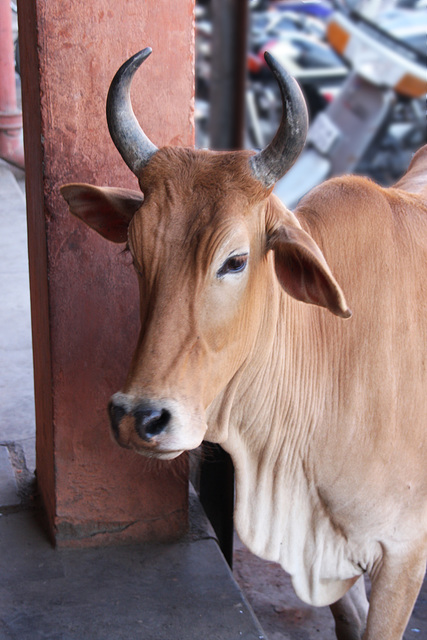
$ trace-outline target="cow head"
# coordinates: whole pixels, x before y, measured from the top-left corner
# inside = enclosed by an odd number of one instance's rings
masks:
[[[66,185],[60,190],[73,213],[106,238],[119,243],[127,241],[140,284],[141,332],[124,388],[112,397],[109,408],[112,431],[119,444],[145,454],[167,459],[198,446],[206,435],[205,410],[256,351],[259,338],[267,331],[270,302],[279,283],[293,298],[326,307],[335,314],[347,317],[349,313],[344,297],[317,245],[302,229],[294,215],[280,204],[271,193],[272,186],[296,160],[304,144],[307,128],[306,106],[297,85],[269,55],[267,60],[279,83],[284,107],[281,125],[273,141],[261,152],[217,152],[178,148],[157,148],[146,137],[133,114],[129,94],[132,76],[151,51],[147,48],[125,63],[117,73],[111,85],[107,102],[107,118],[112,138],[125,161],[138,178],[142,194],[122,189],[103,188],[80,184]]]

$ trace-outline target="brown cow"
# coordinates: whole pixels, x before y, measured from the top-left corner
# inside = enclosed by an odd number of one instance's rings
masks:
[[[294,81],[268,56],[268,61],[281,87],[284,111],[280,127],[271,145],[254,156],[252,152],[220,153],[154,146],[140,129],[130,106],[129,91],[132,75],[150,51],[145,49],[122,66],[110,87],[107,110],[111,136],[127,164],[138,177],[142,192],[72,184],[61,188],[72,212],[108,239],[129,244],[141,290],[141,333],[124,389],[113,396],[109,409],[114,436],[119,444],[148,456],[169,459],[198,446],[203,439],[220,444],[232,457],[236,472],[236,527],[240,537],[255,554],[280,563],[291,574],[296,593],[308,603],[332,606],[339,640],[397,640],[402,636],[425,573],[427,546],[427,430],[425,424],[427,412],[427,146],[416,155],[406,176],[393,188],[385,189],[362,177],[334,178],[309,193],[293,215],[271,192],[272,186],[291,166],[304,144],[307,125],[305,105]],[[369,614],[363,579],[365,572],[372,580]]]

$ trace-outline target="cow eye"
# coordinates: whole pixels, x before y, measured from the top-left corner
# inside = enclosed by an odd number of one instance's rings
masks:
[[[248,260],[248,254],[244,254],[240,255],[233,255],[228,258],[217,272],[217,277],[221,278],[228,274],[232,274],[242,272],[246,268]]]

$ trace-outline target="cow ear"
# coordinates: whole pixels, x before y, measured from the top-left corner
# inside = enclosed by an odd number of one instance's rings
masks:
[[[98,187],[87,184],[68,184],[61,187],[60,192],[69,205],[70,212],[79,218],[105,238],[116,243],[126,242],[127,238],[128,226],[133,216],[143,203],[143,195],[139,192],[125,189],[105,187]]]
[[[279,281],[284,290],[297,300],[325,307],[337,316],[347,318],[352,315],[341,289],[334,278],[326,261],[319,247],[310,236],[302,229],[296,226],[281,225],[275,229],[269,237],[268,248],[274,250],[275,270]]]

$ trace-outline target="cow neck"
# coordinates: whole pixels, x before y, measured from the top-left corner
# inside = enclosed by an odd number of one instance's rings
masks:
[[[306,304],[296,302],[280,289],[277,293],[278,301],[276,308],[273,312],[270,303],[264,315],[264,320],[259,330],[259,337],[251,353],[232,382],[232,400],[228,415],[229,437],[223,446],[230,449],[231,454],[239,457],[241,449],[233,450],[236,438],[243,446],[247,456],[255,461],[266,456],[272,464],[282,465],[282,460],[286,457],[290,476],[309,444],[317,415],[322,408],[324,397],[323,386],[326,359],[322,357],[322,315],[327,312]]]
[[[321,317],[328,312],[295,301],[280,289],[276,313],[268,312],[269,322],[274,322],[274,331],[270,344],[262,343],[263,357],[258,360],[256,369],[248,361],[233,382],[232,401],[228,409],[228,439],[222,444],[232,457],[236,472],[236,527],[245,544],[259,555],[282,563],[292,573],[292,552],[299,543],[297,531],[305,530],[317,496],[312,495],[311,444],[318,416],[322,413],[325,394],[323,349],[320,345],[322,340]],[[283,557],[284,541],[290,546]],[[266,527],[264,522],[275,523],[275,527]]]

